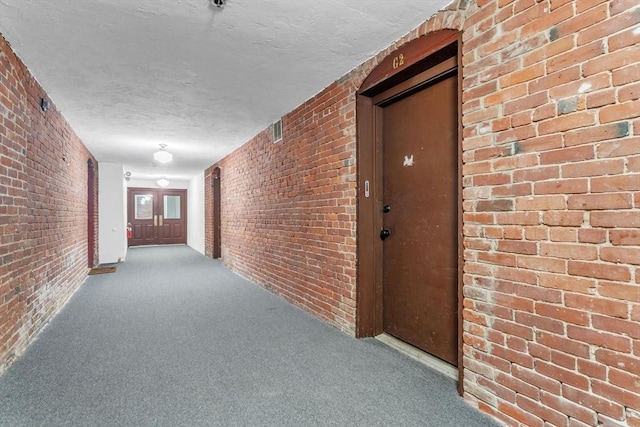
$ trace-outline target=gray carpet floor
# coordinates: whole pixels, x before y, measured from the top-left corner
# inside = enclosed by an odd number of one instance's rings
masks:
[[[455,382],[372,339],[355,340],[224,268],[218,261],[207,258],[185,246],[130,248],[126,262],[118,266],[117,273],[91,276],[14,365],[0,379],[0,426],[419,426],[488,426],[499,425],[466,404],[456,393]]]

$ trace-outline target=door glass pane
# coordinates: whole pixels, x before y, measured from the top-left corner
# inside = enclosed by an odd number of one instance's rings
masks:
[[[180,196],[168,195],[164,195],[164,219],[180,219]]]
[[[148,220],[153,219],[153,195],[141,195],[135,194],[135,219],[142,220]]]

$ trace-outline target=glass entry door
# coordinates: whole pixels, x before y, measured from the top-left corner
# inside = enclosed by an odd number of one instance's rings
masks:
[[[132,227],[132,237],[128,239],[128,246],[167,244],[186,244],[186,190],[128,188],[128,221]]]

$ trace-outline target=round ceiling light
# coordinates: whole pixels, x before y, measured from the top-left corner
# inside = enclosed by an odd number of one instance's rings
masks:
[[[153,156],[154,160],[160,163],[166,163],[170,162],[173,158],[173,156],[170,152],[166,151],[166,144],[160,144],[160,150],[154,153]]]

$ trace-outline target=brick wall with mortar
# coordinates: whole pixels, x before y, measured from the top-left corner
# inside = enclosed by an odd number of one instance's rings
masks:
[[[21,353],[46,322],[62,306],[85,279],[87,272],[87,240],[88,160],[96,162],[52,103],[49,111],[43,112],[40,107],[40,98],[49,98],[0,34],[0,374]],[[97,192],[97,180],[94,187]]]
[[[462,30],[463,96],[464,323],[464,398],[510,425],[551,426],[640,425],[640,77],[640,7],[636,0],[458,0],[390,47],[284,117],[284,140],[274,145],[267,130],[217,164],[222,168],[223,261],[240,273],[268,287],[349,333],[354,330],[355,254],[355,91],[374,66],[399,46],[429,32],[447,28]]]
[[[290,301],[303,307],[347,332],[353,333],[355,322],[355,208],[356,189],[355,160],[355,111],[352,101],[353,87],[350,82],[333,84],[317,96],[287,115],[283,120],[284,134],[280,142],[274,143],[269,128],[217,164],[221,169],[222,243],[222,260],[235,271],[273,290]],[[212,252],[212,167],[205,172],[205,186],[207,193],[207,252]]]
[[[205,256],[209,257],[213,257],[214,236],[213,223],[213,199],[214,195],[213,190],[213,177],[212,175],[214,167],[210,167],[205,171],[204,182],[205,213]]]
[[[465,394],[483,409],[514,425],[640,425],[640,152],[640,67],[640,8],[636,1],[504,1],[476,1],[464,20],[463,159],[465,258],[465,362]]]

